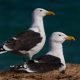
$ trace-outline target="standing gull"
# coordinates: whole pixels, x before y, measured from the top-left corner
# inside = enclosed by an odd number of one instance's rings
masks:
[[[63,53],[63,48],[62,43],[66,40],[74,40],[76,39],[72,36],[68,36],[65,34],[61,32],[56,32],[52,33],[52,35],[49,41],[50,46],[49,44],[49,50],[45,55],[41,57],[36,59],[38,62],[31,62],[25,63],[21,66],[14,66],[13,70],[16,70],[28,72],[45,72],[50,71],[55,69],[59,69],[60,72],[63,73],[65,72],[66,66],[66,65]]]
[[[0,48],[0,54],[10,51],[14,51],[13,52],[22,54],[27,55],[28,54],[30,59],[31,59],[33,55],[34,55],[40,51],[44,45],[46,40],[46,37],[44,29],[43,18],[44,16],[49,15],[50,16],[51,15],[55,15],[55,13],[50,11],[44,10],[46,9],[38,8],[34,10],[32,14],[32,24],[30,28],[25,32],[19,34],[13,37],[4,43]]]

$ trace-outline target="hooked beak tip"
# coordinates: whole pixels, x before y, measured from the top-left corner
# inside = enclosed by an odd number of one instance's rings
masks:
[[[55,15],[55,13],[51,11],[48,11],[47,15],[49,16],[54,15]]]
[[[75,40],[75,37],[71,36],[69,36],[65,38],[67,39],[65,40]]]

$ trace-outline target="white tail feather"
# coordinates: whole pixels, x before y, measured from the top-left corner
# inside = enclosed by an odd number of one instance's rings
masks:
[[[0,54],[2,54],[8,51],[1,51]]]
[[[3,48],[8,51],[12,51],[13,50],[9,48],[5,45],[3,45]]]

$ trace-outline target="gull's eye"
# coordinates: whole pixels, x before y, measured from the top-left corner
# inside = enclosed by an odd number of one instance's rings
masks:
[[[42,11],[41,9],[40,11]]]
[[[61,36],[60,33],[59,36]]]

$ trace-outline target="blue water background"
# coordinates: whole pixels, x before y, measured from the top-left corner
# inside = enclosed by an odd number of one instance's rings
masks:
[[[47,34],[47,40],[45,45],[43,49],[43,50],[40,51],[37,56],[34,56],[34,58],[41,55],[45,54],[48,50],[48,40],[52,32],[59,31],[66,33],[68,35],[72,35],[76,37],[76,41],[69,41],[71,42],[66,41],[63,45],[64,45],[64,54],[66,62],[67,63],[80,63],[80,1],[78,0],[0,0],[0,44],[3,44],[5,40],[9,39],[10,38],[16,34],[17,33],[22,32],[26,30],[30,27],[31,23],[31,16],[32,18],[31,14],[34,9],[38,7],[44,8],[48,10],[54,11],[56,14],[55,16],[47,17],[45,17],[44,21],[46,36]],[[11,52],[10,52],[0,55],[0,70],[8,70],[10,65],[13,64],[19,64],[23,63],[23,56],[20,56],[15,54]]]

